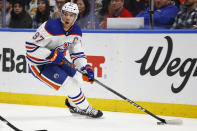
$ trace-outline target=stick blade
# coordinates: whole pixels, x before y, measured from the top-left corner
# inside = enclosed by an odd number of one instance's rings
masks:
[[[182,125],[183,123],[183,121],[179,119],[175,119],[171,120],[166,120],[158,122],[157,121],[157,125],[163,125],[167,124],[172,125]]]
[[[182,125],[183,123],[184,122],[180,119],[174,119],[172,120],[165,120],[166,122],[166,124],[175,125]]]

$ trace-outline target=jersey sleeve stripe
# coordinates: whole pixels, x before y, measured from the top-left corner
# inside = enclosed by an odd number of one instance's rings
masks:
[[[74,64],[76,60],[80,58],[88,59],[86,58],[88,57],[80,56],[82,57],[78,57],[72,60],[72,61]]]
[[[41,62],[36,62],[31,59],[30,58],[26,56],[27,59],[34,64],[39,65],[47,64],[50,63],[45,61]]]
[[[83,52],[79,52],[77,53],[73,53],[69,55],[71,56],[76,55],[80,55],[85,53]]]
[[[80,57],[85,57],[86,59],[86,55],[82,54],[84,55],[80,55],[72,56],[71,57],[72,60]]]
[[[42,59],[39,59],[29,55],[27,52],[26,55],[27,56],[31,59],[35,60],[36,61],[42,61]]]
[[[26,42],[26,45],[33,46],[37,47],[37,45],[29,42]]]
[[[36,48],[37,47],[27,46],[26,45],[26,49],[31,49],[31,50]]]
[[[37,50],[39,47],[35,47],[37,48],[27,49],[28,50],[26,51],[30,53],[31,51],[31,53]]]
[[[35,64],[39,64],[38,65],[42,64],[46,64],[51,63],[50,61],[36,58],[31,56],[27,53],[26,54],[26,58],[31,62]]]
[[[33,52],[37,50],[40,46],[36,46],[38,45],[32,43],[26,42],[26,47],[25,45],[27,52]]]

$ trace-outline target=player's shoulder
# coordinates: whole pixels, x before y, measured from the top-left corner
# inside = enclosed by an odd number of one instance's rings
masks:
[[[52,19],[47,21],[44,26],[45,30],[50,34],[55,36],[60,35],[64,35],[64,31],[62,26],[60,18],[56,19]]]
[[[75,35],[82,36],[82,32],[80,27],[78,26],[80,25],[74,24],[71,28],[69,32],[70,35]]]

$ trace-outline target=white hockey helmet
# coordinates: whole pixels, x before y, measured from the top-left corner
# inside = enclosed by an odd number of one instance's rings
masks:
[[[63,13],[67,11],[68,12],[72,12],[72,13],[76,14],[76,18],[74,22],[75,22],[78,16],[79,12],[79,10],[77,4],[70,2],[68,2],[62,6],[61,14],[62,13]],[[62,20],[62,22],[63,22],[63,21]]]

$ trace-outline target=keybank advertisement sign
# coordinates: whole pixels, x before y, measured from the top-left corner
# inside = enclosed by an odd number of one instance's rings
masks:
[[[191,104],[197,105],[195,92],[197,92],[196,86],[197,84],[196,78],[197,74],[197,53],[196,51],[197,47],[196,40],[197,42],[196,34],[115,34],[109,33],[105,34],[101,33],[83,33],[83,42],[85,43],[86,53],[88,56],[88,63],[92,65],[94,69],[96,78],[117,91],[134,100],[139,101],[162,102],[170,103]],[[1,77],[0,88],[0,92],[10,92],[34,94],[65,95],[61,90],[57,92],[32,77],[29,72],[25,57],[25,40],[32,36],[34,33],[20,32],[0,32],[0,79]],[[86,83],[82,85],[87,97],[98,98],[120,99],[117,96],[96,84],[91,85]]]

